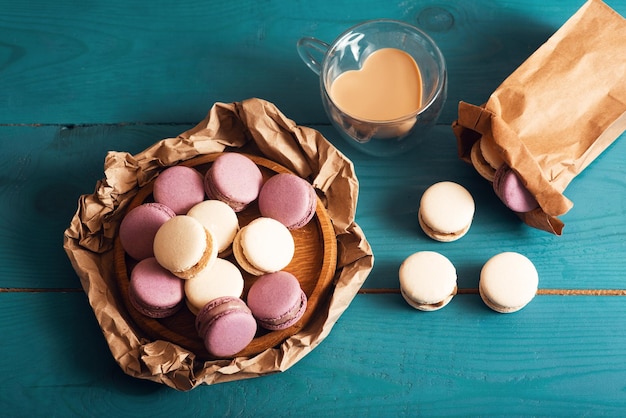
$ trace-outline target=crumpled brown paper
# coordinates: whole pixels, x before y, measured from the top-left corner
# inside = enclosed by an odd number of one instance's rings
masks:
[[[496,89],[484,105],[476,106],[463,102],[459,104],[458,120],[452,124],[457,140],[459,156],[469,163],[471,147],[476,140],[491,141],[502,158],[520,177],[541,207],[519,216],[529,225],[559,235],[564,225],[557,217],[566,213],[574,204],[562,194],[568,184],[581,172],[626,129],[626,20],[599,0],[591,0],[586,3],[543,45],[535,52]]]
[[[132,376],[159,382],[179,390],[189,390],[201,384],[211,384],[259,376],[286,370],[315,348],[330,332],[334,324],[351,302],[373,267],[373,254],[364,234],[354,220],[358,196],[358,183],[352,163],[315,130],[297,125],[285,116],[271,103],[258,99],[249,99],[239,103],[214,105],[205,119],[195,127],[174,138],[164,139],[135,156],[122,152],[110,152],[105,159],[105,178],[98,182],[94,194],[81,196],[77,211],[64,235],[64,247],[79,277],[114,358],[124,372]],[[317,313],[303,329],[279,345],[250,358],[237,358],[230,360],[199,361],[195,354],[167,341],[151,341],[136,333],[117,289],[114,268],[113,246],[118,227],[127,206],[140,188],[148,183],[164,168],[203,154],[225,151],[229,148],[238,148],[274,161],[310,180],[318,190],[332,220],[337,239],[338,256],[334,290],[328,301],[318,306]]]

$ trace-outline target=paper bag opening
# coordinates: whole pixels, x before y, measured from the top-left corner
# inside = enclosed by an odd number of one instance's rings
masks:
[[[485,104],[478,106],[460,101],[457,118],[452,127],[457,139],[458,157],[471,164],[471,148],[477,140],[485,141],[520,178],[523,184],[538,202],[539,208],[518,215],[530,226],[560,235],[564,225],[558,217],[568,212],[574,205],[563,193],[569,183],[626,130],[626,20],[600,0],[590,0],[581,7],[551,38],[536,51],[493,92]]]

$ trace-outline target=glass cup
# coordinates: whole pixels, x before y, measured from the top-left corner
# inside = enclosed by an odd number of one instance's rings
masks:
[[[436,123],[446,99],[447,89],[447,75],[444,57],[434,41],[424,32],[408,23],[387,19],[378,19],[364,22],[352,27],[339,36],[332,44],[310,37],[302,37],[297,44],[297,50],[301,58],[310,69],[320,76],[320,86],[322,102],[328,117],[336,128],[349,142],[365,153],[377,156],[391,156],[403,153],[420,143],[429,129]],[[367,58],[374,52],[383,48],[396,48],[409,54],[414,60],[420,71],[422,79],[422,96],[421,107],[414,112],[393,120],[368,120],[351,116],[336,105],[329,94],[332,83],[341,74],[350,70],[359,70]]]

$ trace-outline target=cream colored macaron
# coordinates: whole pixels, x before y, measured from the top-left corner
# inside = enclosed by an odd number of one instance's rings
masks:
[[[495,170],[505,163],[505,162],[498,152],[496,145],[491,138],[487,138],[483,137],[479,142],[480,150],[481,153],[486,162]]]
[[[421,251],[408,256],[401,265],[399,271],[399,277],[401,293],[407,303],[416,309],[424,311],[434,311],[442,308],[449,303],[457,291],[457,275],[455,267],[446,257],[439,253],[431,251]]]
[[[493,182],[496,170],[486,161],[481,151],[481,141],[480,139],[474,143],[471,149],[470,157],[472,164],[476,170],[482,177],[491,182]]]
[[[474,200],[469,192],[462,186],[453,182],[446,181],[433,184],[427,189],[421,197],[418,215],[419,224],[427,236],[438,241],[447,242],[458,240],[468,232],[472,222],[475,210]]]
[[[536,295],[538,288],[538,273],[533,263],[524,255],[514,252],[504,252],[494,256],[486,262],[480,273],[479,290],[480,295],[486,305],[495,311],[502,313],[510,313],[518,311],[527,305]]]
[[[188,211],[187,215],[196,219],[214,235],[220,256],[224,256],[230,254],[230,247],[239,229],[239,222],[236,212],[227,204],[218,200],[206,200],[195,205]]]
[[[154,240],[153,246],[155,258],[160,265],[179,277],[185,279],[191,278],[212,264],[217,256],[217,247],[211,233],[198,221],[190,216],[178,215],[165,222],[157,231]]]
[[[218,257],[210,267],[203,270],[194,277],[184,281],[184,289],[187,306],[192,313],[196,314],[211,300],[226,296],[235,297],[241,297],[244,287],[244,280],[240,270],[234,264],[227,260]]]
[[[233,243],[233,252],[239,266],[250,274],[257,276],[282,270],[291,262],[295,252],[295,243],[290,231],[282,223],[271,218],[261,217],[255,219],[239,231]]]

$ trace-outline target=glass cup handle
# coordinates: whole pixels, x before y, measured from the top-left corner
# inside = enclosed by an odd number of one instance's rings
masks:
[[[302,60],[308,67],[311,70],[318,75],[320,75],[322,63],[324,56],[329,49],[330,45],[316,38],[310,37],[303,37],[297,41],[297,50],[299,55]]]

